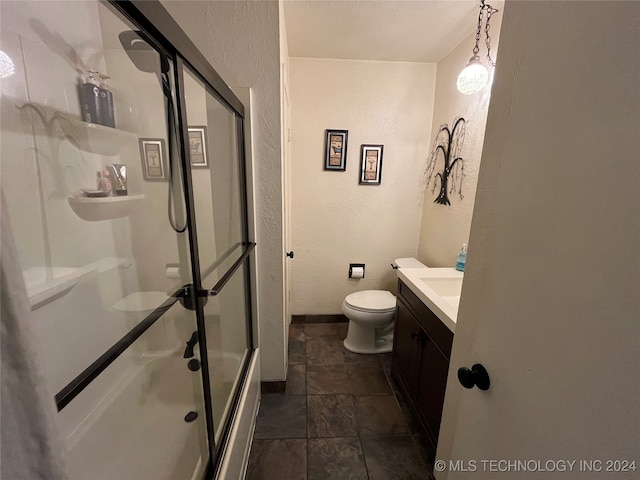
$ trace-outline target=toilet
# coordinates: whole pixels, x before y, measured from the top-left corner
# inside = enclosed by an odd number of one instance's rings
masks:
[[[343,314],[349,319],[348,332],[343,344],[346,349],[355,353],[370,354],[391,352],[393,344],[394,318],[396,307],[396,297],[391,292],[383,290],[365,290],[350,294],[344,300],[342,306]],[[394,268],[427,268],[415,258],[401,258],[394,261]]]

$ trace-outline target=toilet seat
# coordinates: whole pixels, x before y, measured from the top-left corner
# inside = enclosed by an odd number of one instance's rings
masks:
[[[396,305],[396,298],[390,291],[376,290],[366,290],[353,293],[347,296],[344,301],[349,307],[357,311],[364,312],[377,312],[382,313],[395,311]]]

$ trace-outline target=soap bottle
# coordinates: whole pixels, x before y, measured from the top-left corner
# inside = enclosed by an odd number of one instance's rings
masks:
[[[100,189],[103,191],[107,191],[111,194],[113,186],[110,177],[109,171],[105,169],[105,170],[102,171],[102,180]]]
[[[101,107],[99,95],[100,91],[99,83],[97,78],[98,74],[98,71],[88,70],[88,78],[86,82],[79,86],[79,91],[80,101],[82,120],[89,123],[101,123]]]
[[[109,90],[107,82],[110,78],[109,75],[99,74],[100,79],[99,92],[101,113],[102,115],[100,124],[110,127],[115,128],[115,119],[114,110],[113,93]]]
[[[464,272],[466,262],[467,252],[467,245],[465,242],[462,246],[461,250],[458,254],[456,260],[456,270],[463,272]]]

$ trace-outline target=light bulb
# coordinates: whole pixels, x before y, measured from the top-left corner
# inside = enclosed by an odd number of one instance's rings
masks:
[[[476,93],[483,89],[487,85],[489,78],[489,74],[486,68],[480,61],[479,56],[475,55],[470,59],[469,63],[459,75],[457,81],[457,88],[462,93],[468,95]]]
[[[0,78],[4,78],[9,76],[15,73],[15,67],[13,62],[9,56],[4,52],[0,50]]]

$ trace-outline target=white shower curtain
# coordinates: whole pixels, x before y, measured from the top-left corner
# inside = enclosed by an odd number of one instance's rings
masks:
[[[0,264],[1,295],[0,299],[1,345],[0,428],[0,479],[5,480],[55,480],[67,478],[64,466],[64,447],[56,426],[56,409],[53,395],[46,387],[30,328],[30,308],[4,199],[1,197]]]

